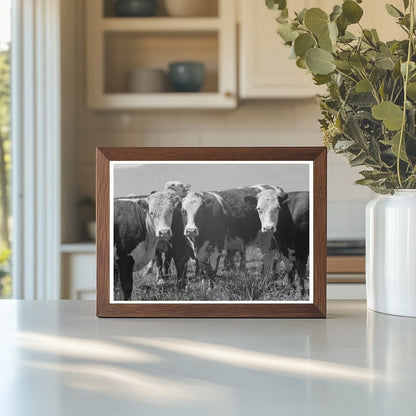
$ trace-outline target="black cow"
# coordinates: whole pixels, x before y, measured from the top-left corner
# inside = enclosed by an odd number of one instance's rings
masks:
[[[213,193],[209,192],[189,192],[182,202],[182,213],[185,226],[184,233],[192,250],[192,256],[197,260],[202,272],[210,279],[211,283],[214,281],[218,268],[225,242],[227,215],[222,204],[220,197]]]
[[[118,271],[123,295],[125,301],[130,299],[133,286],[133,277],[132,277],[135,261],[132,254],[139,245],[147,239],[148,235],[146,224],[148,205],[146,201],[141,199],[121,199],[119,198],[114,201],[114,277]]]
[[[133,286],[133,270],[140,270],[154,258],[157,246],[160,240],[170,240],[172,244],[172,254],[177,271],[178,281],[178,286],[183,287],[186,273],[186,266],[189,255],[189,249],[186,244],[182,219],[180,199],[175,192],[168,191],[152,193],[146,200],[133,198],[123,199],[118,198],[114,202],[114,240],[115,254],[114,265],[119,271],[124,300],[130,300]]]

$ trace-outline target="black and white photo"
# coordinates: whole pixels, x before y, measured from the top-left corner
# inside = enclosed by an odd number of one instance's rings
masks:
[[[291,161],[248,162],[244,161],[225,162],[213,161],[111,161],[110,166],[110,303],[139,302],[238,302],[313,303],[313,162]]]

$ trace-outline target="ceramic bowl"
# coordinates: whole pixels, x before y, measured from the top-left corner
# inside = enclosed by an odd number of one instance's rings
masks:
[[[156,15],[157,9],[157,4],[156,0],[118,0],[114,5],[114,9],[116,16],[123,17],[147,17]]]
[[[128,78],[128,91],[132,93],[161,93],[167,91],[167,75],[165,71],[160,69],[144,68],[137,68],[130,71]]]
[[[204,82],[205,78],[205,68],[203,63],[199,62],[187,62],[174,62],[169,65],[169,79],[173,89],[178,92],[196,92],[200,90]]]

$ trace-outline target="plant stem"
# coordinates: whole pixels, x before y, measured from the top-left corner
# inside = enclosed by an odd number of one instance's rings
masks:
[[[398,180],[400,188],[403,188],[401,177],[400,168],[400,160],[401,152],[403,144],[406,125],[407,96],[407,86],[409,78],[409,71],[412,53],[413,46],[414,28],[414,0],[410,0],[409,4],[410,8],[410,27],[409,34],[408,51],[406,63],[406,69],[404,79],[404,94],[403,111],[402,124],[400,132],[400,136],[398,149],[397,160],[397,170]]]

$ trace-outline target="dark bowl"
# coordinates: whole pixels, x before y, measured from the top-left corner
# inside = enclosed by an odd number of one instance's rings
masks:
[[[115,14],[120,17],[146,17],[155,16],[157,11],[157,4],[156,0],[119,0],[115,3],[114,8]]]
[[[174,90],[178,92],[196,92],[200,90],[204,82],[205,78],[205,68],[203,63],[197,62],[174,62],[169,65],[169,79]]]

